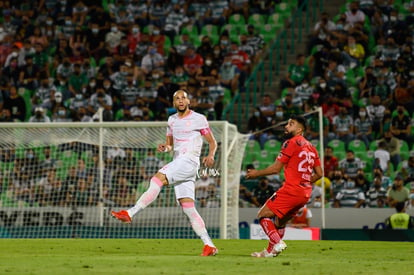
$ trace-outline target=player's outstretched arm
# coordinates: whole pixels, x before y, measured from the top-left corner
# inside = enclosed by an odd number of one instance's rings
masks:
[[[217,143],[215,138],[212,132],[210,130],[210,132],[204,135],[204,137],[207,141],[209,144],[209,153],[207,156],[203,158],[202,163],[203,165],[211,168],[212,167],[213,167],[215,161],[214,158],[217,148]]]
[[[166,139],[166,143],[164,144],[159,144],[157,148],[157,151],[160,152],[170,152],[173,148],[173,137],[171,136],[167,136]]]
[[[260,170],[252,169],[248,169],[247,172],[246,177],[247,179],[256,178],[260,177],[279,173],[283,167],[283,163],[278,160],[274,160],[276,161],[271,165],[264,169]]]

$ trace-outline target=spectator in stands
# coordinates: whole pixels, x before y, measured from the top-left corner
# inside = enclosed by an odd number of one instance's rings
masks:
[[[203,114],[207,117],[208,120],[215,120],[214,101],[214,100],[211,96],[208,89],[200,89],[198,93],[197,94],[197,108],[194,110],[196,111]]]
[[[332,179],[334,175],[334,172],[338,169],[339,165],[338,159],[333,155],[333,150],[331,146],[326,146],[325,149],[324,164],[324,168],[325,174],[328,178]]]
[[[288,225],[288,226],[299,229],[306,228],[310,227],[310,220],[312,217],[312,213],[310,209],[306,207],[306,205],[301,208],[298,211],[289,222]]]
[[[55,112],[52,112],[52,121],[55,122],[72,122],[72,118],[70,116],[69,110],[63,105],[56,108]]]
[[[386,150],[386,145],[384,141],[380,141],[377,148],[374,152],[374,166],[372,167],[380,167],[382,171],[387,172],[385,173],[389,174],[391,170],[392,172],[390,158],[391,160],[390,153]]]
[[[240,87],[243,87],[246,77],[250,74],[251,68],[251,61],[247,53],[243,51],[239,48],[238,44],[236,41],[232,41],[230,45],[229,52],[228,54],[231,56],[231,61],[233,65],[236,65],[240,72],[240,77],[239,81],[240,83]]]
[[[410,192],[407,188],[404,187],[404,179],[401,174],[397,174],[395,178],[394,177],[394,182],[391,188],[387,190],[387,203],[389,207],[395,207],[398,202],[406,203],[409,200]]]
[[[344,65],[351,68],[352,69],[356,67],[356,66],[360,66],[364,60],[365,56],[365,51],[363,46],[359,43],[357,43],[355,37],[351,35],[349,35],[347,40],[347,44],[344,47],[343,55],[344,59]]]
[[[156,48],[158,53],[159,53],[162,55],[164,55],[164,48],[165,40],[168,39],[162,32],[161,34],[161,30],[159,27],[155,26],[153,26],[150,38],[150,40],[152,43]]]
[[[346,150],[346,158],[342,160],[339,161],[339,167],[342,171],[343,172],[343,176],[346,180],[350,179],[354,180],[357,175],[358,169],[363,168],[363,166],[361,160],[357,157],[355,157],[354,151],[350,150]]]
[[[291,103],[292,106],[298,109],[297,112],[298,112],[302,111],[303,107],[303,101],[301,97],[299,96],[297,96],[296,92],[299,87],[300,89],[302,85],[298,85],[295,89],[291,88],[287,88],[287,92],[285,96],[282,100],[281,102],[282,106],[284,106],[291,105],[286,103],[286,100]]]
[[[405,179],[405,183],[409,183],[414,182],[414,156],[410,156],[408,160],[404,162],[403,163],[400,173]]]
[[[8,106],[7,107],[11,112],[11,119],[14,121],[23,121],[25,120],[26,112],[26,105],[24,100],[17,92],[17,90],[15,86],[10,86],[9,91],[9,95],[5,97],[4,102],[4,106]]]
[[[368,117],[372,122],[372,130],[377,136],[380,132],[380,130],[382,122],[386,108],[385,106],[381,104],[381,100],[379,96],[380,95],[373,95],[370,100],[371,104],[369,104],[366,108]]]
[[[360,91],[359,94],[359,99],[364,99],[364,103],[365,101],[366,103],[368,98],[371,94],[372,89],[376,86],[377,82],[377,78],[375,73],[374,75],[374,68],[371,66],[367,66],[366,68],[365,66],[364,74],[361,80],[358,84],[358,87]]]
[[[304,78],[308,78],[309,76],[310,70],[309,66],[305,63],[305,55],[303,54],[299,54],[296,56],[296,60],[295,64],[290,64],[288,68],[288,72],[285,78],[282,79],[280,85],[282,90],[288,87],[292,87],[293,88],[301,84]]]
[[[304,109],[304,106],[306,103],[311,97],[315,90],[313,86],[311,85],[310,84],[308,79],[306,77],[304,80],[303,78],[301,85],[296,86],[296,87],[294,90],[293,95],[295,96],[294,101],[296,98],[296,97],[300,99],[301,105],[301,109]]]
[[[363,106],[359,108],[359,110],[358,115],[354,122],[354,129],[355,137],[360,140],[364,142],[366,148],[369,148],[370,144],[371,143],[373,139],[372,134],[372,123],[369,117],[368,117],[366,108]]]
[[[8,82],[12,85],[16,85],[16,86],[20,85],[19,81],[20,69],[18,68],[18,64],[17,57],[13,57],[10,61],[10,64],[7,66],[3,68],[3,74],[6,78]]]
[[[401,161],[400,150],[400,140],[397,138],[393,136],[391,131],[386,131],[382,139],[378,140],[378,144],[380,142],[384,142],[386,146],[386,150],[390,153],[391,158],[391,162],[393,165],[393,167],[398,167],[398,165]]]
[[[357,171],[357,175],[355,178],[355,185],[356,187],[361,189],[364,193],[365,194],[368,190],[370,187],[371,183],[367,178],[363,169],[361,168],[360,167]]]
[[[373,87],[369,94],[372,96],[377,95],[381,98],[381,103],[385,106],[389,106],[392,100],[392,95],[390,91],[390,86],[386,82],[386,75],[384,75],[380,73],[376,78],[376,83]]]
[[[258,207],[260,206],[260,204],[254,196],[253,193],[242,184],[241,183],[239,190],[239,207],[246,207],[246,201],[249,205],[248,206],[252,205]]]
[[[336,29],[335,23],[331,20],[329,19],[329,15],[327,12],[323,12],[322,11],[320,20],[315,24],[312,34],[309,36],[309,40],[307,46],[307,53],[310,54],[314,46],[318,45],[322,45],[327,46],[328,44],[327,38],[331,35],[331,32]]]
[[[201,175],[199,179],[195,181],[195,193],[196,199],[200,205],[200,207],[206,207],[208,194],[208,189],[209,185],[215,185],[215,183],[214,179],[205,174],[206,175]]]
[[[25,57],[25,62],[20,69],[19,80],[20,86],[23,87],[28,90],[33,91],[38,87],[38,79],[40,78],[39,69],[36,65],[33,64],[33,56],[29,55]]]
[[[254,26],[255,25],[249,24],[247,27],[247,35],[246,33],[247,44],[253,47],[256,56],[262,55],[261,54],[263,49],[265,45],[265,41],[263,39],[262,35],[259,34]],[[240,36],[240,41],[242,41],[242,36]]]
[[[124,207],[132,205],[136,199],[134,190],[130,185],[130,184],[127,179],[124,175],[119,175],[111,191],[111,199],[115,204],[117,206]]]
[[[257,107],[254,112],[252,116],[251,115],[248,121],[248,132],[251,134],[255,133],[250,138],[250,139],[254,139],[258,141],[260,144],[262,149],[264,146],[265,142],[269,139],[269,135],[270,133],[266,131],[266,132],[260,131],[269,127],[270,123],[266,116],[263,113],[259,107]]]
[[[100,60],[104,57],[105,51],[105,39],[104,32],[99,29],[99,25],[96,23],[90,23],[90,27],[91,28],[86,31],[86,39],[85,48],[88,52],[90,56],[95,58],[95,60]]]
[[[238,90],[239,86],[240,70],[236,67],[238,66],[233,65],[231,61],[231,56],[228,55],[224,57],[224,60],[221,66],[219,71],[221,83],[222,86],[230,90],[233,96]]]
[[[332,90],[338,90],[340,89],[345,90],[347,86],[344,79],[346,70],[344,66],[343,65],[338,63],[339,62],[335,59],[333,58],[328,61],[328,65],[325,71],[325,73],[324,77],[326,80],[328,89]],[[335,91],[334,94],[338,99],[339,101],[338,93],[339,92]],[[350,107],[352,106],[348,106],[346,107]]]
[[[260,59],[260,50],[259,48],[257,53],[256,50],[254,46],[248,43],[248,40],[247,35],[243,34],[242,33],[239,37],[240,44],[239,45],[239,50],[240,50],[246,53],[251,61],[252,64],[257,64],[257,63]]]
[[[88,187],[87,180],[84,178],[78,178],[76,187],[72,188],[71,187],[69,188],[70,196],[69,194],[70,200],[68,203],[69,205],[76,206],[90,206],[92,203],[93,198],[90,194],[90,191]]]
[[[355,186],[355,181],[352,179],[348,179],[344,184],[344,186],[340,189],[335,198],[334,207],[351,207],[358,208],[362,207],[365,203],[365,196],[363,191]]]
[[[74,66],[74,70],[72,75],[69,78],[68,85],[69,83],[69,92],[70,90],[72,96],[76,95],[78,93],[83,92],[86,88],[88,83],[88,79],[86,75],[81,69],[81,64],[77,62]]]
[[[186,50],[184,57],[184,69],[191,79],[196,77],[196,73],[200,70],[204,63],[203,57],[200,54],[196,53],[194,46],[188,46]]]
[[[11,116],[11,112],[10,109],[6,108],[4,108],[0,114],[0,122],[12,122],[14,121]]]
[[[374,167],[373,170],[373,174],[374,178],[377,177],[381,179],[381,181],[382,187],[383,187],[387,190],[391,187],[392,183],[391,179],[388,175],[384,175],[384,173],[380,167]]]
[[[144,159],[140,162],[139,167],[139,174],[142,179],[141,181],[144,180],[144,181],[148,179],[159,169],[164,165],[164,162],[155,155],[155,149],[151,148],[147,150],[146,155]]]
[[[45,206],[47,205],[52,206],[62,206],[64,203],[64,196],[62,182],[56,175],[56,169],[51,169],[47,171],[46,176],[41,179],[37,184],[37,187],[40,187],[42,196],[38,199],[40,199],[39,204]]]
[[[262,101],[260,105],[259,104],[259,108],[264,117],[270,122],[275,114],[276,106],[272,103],[271,98],[272,97],[268,94],[264,94],[262,97]]]
[[[386,38],[386,42],[384,46],[381,50],[379,54],[380,58],[384,63],[384,66],[393,68],[395,66],[398,59],[400,55],[400,50],[398,46],[395,42],[394,38],[393,38],[389,36],[389,37]]]
[[[293,93],[289,91],[286,95],[284,99],[282,100],[281,104],[283,108],[284,117],[289,118],[292,116],[302,113],[302,111],[297,103],[295,105],[294,100],[294,98]]]
[[[264,177],[260,178],[259,182],[256,188],[254,188],[253,193],[254,196],[257,200],[260,206],[263,206],[268,199],[273,195],[274,191],[274,189],[269,185],[269,181],[268,178]]]
[[[180,6],[181,5],[177,3],[173,5],[173,11],[169,12],[165,20],[165,24],[163,27],[164,32],[169,38],[171,42],[173,42],[176,35],[179,35],[181,29],[192,22],[190,20],[184,12],[184,8],[183,10]]]
[[[387,191],[382,185],[382,181],[380,177],[375,177],[373,183],[373,184],[366,193],[367,202],[367,206],[371,208],[384,208],[386,205],[386,195]]]
[[[335,116],[333,119],[332,123],[333,129],[333,133],[335,134],[335,138],[342,140],[347,145],[350,141],[354,139],[354,125],[352,116],[350,115],[345,107],[340,107],[340,111],[339,115]]]
[[[160,28],[165,25],[165,20],[167,16],[167,15],[171,9],[171,4],[167,2],[161,1],[152,1],[150,5],[148,10],[149,24],[150,24],[154,25]]]
[[[349,5],[349,10],[345,11],[346,23],[352,26],[357,23],[359,23],[363,24],[365,21],[365,16],[364,12],[359,9],[359,1],[352,1]]]
[[[396,112],[397,110],[397,115],[396,115],[392,117],[391,126],[391,131],[394,137],[407,142],[410,149],[413,142],[413,138],[411,135],[411,119],[404,107],[405,106],[398,106]]]
[[[151,79],[147,78],[144,83],[144,85],[143,87],[139,89],[139,98],[144,102],[144,106],[149,108],[153,110],[154,109],[154,105],[157,97],[157,91],[156,87],[153,87],[151,81]]]
[[[112,22],[110,31],[106,33],[105,38],[105,42],[109,50],[112,52],[120,45],[121,39],[125,34],[119,30],[118,25],[116,22]]]
[[[45,111],[42,107],[36,107],[34,111],[34,115],[29,118],[29,122],[41,122],[50,123],[51,121],[49,117],[47,115]]]
[[[171,47],[165,64],[166,73],[173,74],[178,66],[182,67],[184,64],[184,56],[177,52],[177,51],[176,47]]]
[[[143,71],[147,76],[151,74],[151,72],[155,70],[159,71],[163,71],[164,63],[165,65],[163,56],[159,53],[158,54],[157,50],[155,46],[149,46],[148,49],[148,53],[142,58],[141,65]]]
[[[103,120],[107,121],[111,121],[113,119],[113,115],[112,108],[113,102],[111,96],[110,96],[106,94],[104,89],[102,86],[98,86],[95,93],[90,97],[89,102],[88,108],[89,112],[93,114],[97,112],[99,108],[103,108],[104,109],[103,114]]]
[[[203,89],[207,90],[214,103],[214,107],[215,117],[216,120],[220,120],[224,107],[224,88],[220,83],[220,79],[217,71],[213,70],[211,74],[211,78],[206,81],[205,87],[201,89],[203,90]]]

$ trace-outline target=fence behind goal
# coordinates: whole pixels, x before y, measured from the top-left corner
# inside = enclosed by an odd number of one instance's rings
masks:
[[[0,124],[0,237],[5,238],[84,238],[196,238],[185,216],[176,204],[173,187],[164,187],[157,200],[134,218],[132,225],[125,225],[111,218],[109,211],[130,208],[149,185],[149,180],[160,167],[172,160],[172,153],[158,153],[155,149],[157,144],[165,142],[166,122],[115,123],[103,122],[91,123],[54,123],[50,124],[38,123]],[[238,214],[239,183],[241,164],[248,136],[239,134],[235,125],[224,122],[212,121],[210,125],[218,143],[215,168],[211,169],[200,167],[199,178],[196,183],[196,201],[198,210],[204,219],[208,230],[213,238],[239,238]],[[204,143],[202,156],[207,154],[208,144]]]

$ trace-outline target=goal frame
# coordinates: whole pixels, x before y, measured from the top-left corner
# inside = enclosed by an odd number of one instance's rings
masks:
[[[216,155],[216,159],[220,159],[220,166],[215,167],[219,171],[221,179],[220,182],[220,216],[219,221],[220,239],[239,239],[239,222],[238,195],[233,192],[231,202],[229,199],[229,159],[234,162],[233,171],[232,189],[239,188],[239,181],[242,162],[242,158],[245,148],[245,142],[242,146],[238,146],[240,140],[247,140],[247,135],[243,135],[238,132],[237,126],[226,121],[210,121],[209,123],[211,128],[218,127],[222,129],[221,136],[214,135],[221,144],[220,156]],[[104,178],[103,169],[105,128],[138,128],[167,127],[167,122],[103,122],[101,118],[100,121],[79,123],[72,122],[50,123],[0,123],[0,128],[5,129],[23,129],[64,128],[99,129],[99,140],[95,143],[99,149],[99,192],[100,196],[98,205],[93,207],[98,207],[99,217],[99,226],[103,227],[107,215],[104,204],[102,202],[103,184]],[[238,159],[230,159],[229,151],[237,150]],[[82,140],[77,140],[74,137],[71,141],[75,141],[85,142]],[[9,142],[3,140],[0,145],[5,143]]]

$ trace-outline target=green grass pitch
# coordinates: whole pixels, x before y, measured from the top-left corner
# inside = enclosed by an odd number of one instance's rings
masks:
[[[414,247],[412,243],[394,242],[340,241],[286,241],[288,247],[282,254],[275,258],[250,258],[250,252],[262,250],[266,245],[267,241],[243,240],[214,240],[219,250],[219,255],[212,257],[200,257],[202,246],[201,240],[175,239],[19,239],[1,239],[0,244],[0,274],[123,274],[168,274],[301,274],[414,274]]]

